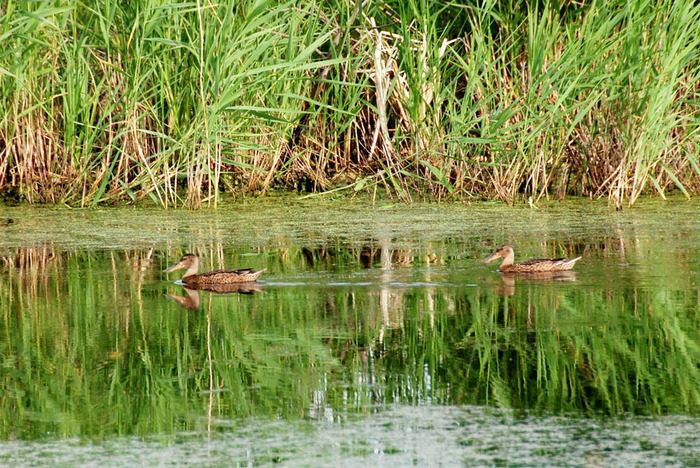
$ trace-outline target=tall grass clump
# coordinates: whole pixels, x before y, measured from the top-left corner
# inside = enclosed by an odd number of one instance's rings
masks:
[[[468,199],[495,198],[511,203],[526,198],[578,196],[609,197],[615,205],[632,204],[644,192],[664,193],[676,189],[688,197],[700,190],[697,111],[700,38],[700,9],[693,1],[662,2],[624,1],[505,3],[492,1],[451,3],[410,0],[369,4],[344,0],[285,3],[276,0],[168,3],[144,0],[123,3],[70,0],[59,2],[5,2],[0,8],[0,111],[0,193],[27,201],[87,205],[150,198],[163,207],[216,205],[223,192],[238,196],[284,187],[313,192],[336,190],[383,192],[406,202],[416,197]]]

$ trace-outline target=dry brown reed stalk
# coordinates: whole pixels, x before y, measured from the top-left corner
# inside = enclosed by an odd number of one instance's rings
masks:
[[[167,209],[167,198],[164,198],[161,193],[160,184],[156,179],[155,173],[148,160],[147,154],[153,154],[153,148],[144,148],[146,141],[142,141],[137,123],[138,117],[136,109],[131,112],[130,118],[128,138],[129,136],[129,141],[126,146],[131,148],[134,153],[139,164],[140,171],[146,173],[137,175],[137,178],[147,177],[150,182],[150,185],[141,184],[150,188],[144,189],[144,195],[148,193],[152,190],[156,192],[159,204]]]
[[[256,138],[256,148],[249,150],[247,153],[248,158],[244,160],[243,154],[235,160],[240,163],[245,162],[255,167],[261,169],[252,171],[239,168],[241,176],[245,181],[245,188],[244,193],[252,193],[259,189],[264,195],[274,183],[274,178],[281,166],[285,161],[285,156],[290,154],[288,143],[280,137],[275,138],[271,132],[262,132]],[[274,148],[274,151],[268,151],[264,148]]]
[[[187,168],[187,197],[185,203],[188,208],[196,210],[201,209],[202,205],[202,195],[201,191],[206,171],[204,156],[200,153],[199,148],[195,148],[194,153],[190,158],[190,162]]]
[[[291,186],[300,180],[307,180],[311,185],[310,189],[317,191],[331,189],[335,183],[346,184],[365,175],[379,171],[388,171],[395,183],[402,181],[400,157],[394,147],[388,122],[389,108],[396,109],[396,103],[390,102],[390,93],[396,94],[395,83],[390,80],[397,75],[395,60],[391,58],[392,52],[386,46],[386,34],[377,30],[376,25],[369,30],[362,29],[349,45],[349,49],[361,51],[369,49],[373,51],[359,67],[360,73],[369,75],[375,84],[374,89],[365,91],[366,98],[375,102],[379,111],[375,112],[366,107],[359,108],[355,118],[341,134],[333,130],[343,122],[326,114],[324,109],[309,119],[310,113],[301,120],[288,147],[289,153],[277,153],[285,169],[281,179]],[[314,86],[314,99],[322,100],[329,87],[323,85]],[[351,79],[347,65],[342,65],[339,70],[343,80]],[[328,76],[329,68],[324,68],[319,74],[319,79],[323,80]],[[275,174],[273,170],[267,175],[266,186],[273,180]],[[395,189],[390,182],[386,187],[390,193]],[[374,20],[364,18],[370,22]]]
[[[63,198],[71,189],[71,182],[76,176],[75,170],[68,162],[63,149],[56,143],[55,134],[51,129],[42,112],[29,112],[15,123],[14,135],[7,150],[15,164],[9,171],[11,184],[18,187],[29,203],[55,203]]]
[[[394,42],[402,40],[398,36],[379,30],[374,19],[363,15],[369,26],[365,33],[372,48],[371,70],[369,74],[370,78],[374,83],[374,100],[376,107],[375,121],[372,133],[372,141],[368,157],[371,160],[376,157],[390,182],[386,189],[394,191],[400,200],[411,201],[410,190],[401,172],[403,164],[400,148],[397,148],[393,139],[390,134],[389,123],[389,109],[397,116],[398,125],[409,121],[401,100],[405,92],[406,83],[398,66],[397,59],[397,48]]]

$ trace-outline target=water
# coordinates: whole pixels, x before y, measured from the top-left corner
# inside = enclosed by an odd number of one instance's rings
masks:
[[[401,406],[342,423],[323,422],[254,420],[242,422],[227,421],[210,433],[194,432],[181,433],[171,439],[154,436],[144,438],[128,437],[89,442],[73,439],[34,443],[21,442],[6,444],[0,451],[7,466],[44,465],[50,459],[53,465],[79,466],[168,466],[177,465],[252,466],[269,465],[335,467],[340,466],[475,466],[483,465],[556,466],[696,466],[699,461],[697,450],[697,421],[686,417],[638,418],[631,420],[596,420],[559,416],[517,418],[509,411],[479,407],[421,406],[413,407]]]
[[[690,466],[700,464],[700,417],[700,222],[697,201],[647,202],[620,213],[601,203],[551,203],[535,209],[453,205],[371,206],[343,201],[286,201],[280,204],[253,203],[207,212],[165,212],[150,209],[56,210],[41,208],[0,209],[0,294],[1,418],[0,465],[194,464],[248,466],[279,464],[287,466],[430,465]],[[186,252],[198,253],[206,268],[268,268],[255,288],[229,292],[189,291],[176,282],[181,272],[160,273]],[[583,256],[572,276],[506,278],[478,261],[503,242],[515,245],[517,260],[545,256]]]

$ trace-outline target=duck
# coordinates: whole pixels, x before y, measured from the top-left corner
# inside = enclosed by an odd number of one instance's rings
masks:
[[[519,264],[514,264],[514,251],[512,246],[506,244],[498,247],[495,252],[488,257],[481,261],[481,263],[487,263],[499,258],[503,259],[499,269],[502,273],[529,273],[552,272],[565,271],[572,270],[576,262],[582,258],[580,256],[572,259],[563,258],[551,259],[532,259]]]
[[[188,268],[181,281],[186,285],[221,285],[242,283],[255,282],[257,279],[266,269],[255,271],[251,269],[229,270],[218,270],[199,274],[199,260],[197,256],[191,253],[187,253],[181,257],[177,263],[162,272],[167,273],[183,268]]]

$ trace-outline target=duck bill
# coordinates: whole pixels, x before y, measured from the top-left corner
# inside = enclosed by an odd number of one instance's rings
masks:
[[[489,256],[481,261],[481,263],[488,263],[499,258],[498,252],[495,252]]]
[[[174,265],[164,270],[163,269],[163,273],[168,273],[185,267],[184,266],[182,263],[183,262],[179,262]]]

